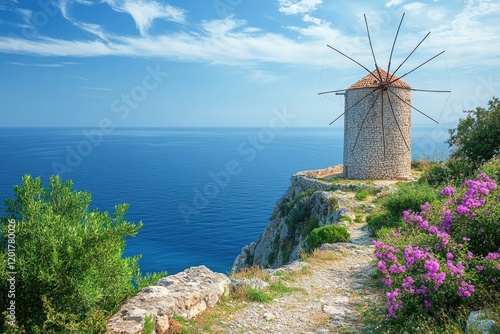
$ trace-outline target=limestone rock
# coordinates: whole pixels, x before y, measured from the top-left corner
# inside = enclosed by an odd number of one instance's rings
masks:
[[[261,291],[269,288],[269,284],[266,282],[256,277],[252,277],[254,278],[249,278],[237,279],[231,278],[231,283],[233,288],[235,288],[239,286],[247,286],[253,289]]]
[[[488,311],[472,311],[469,316],[466,327],[467,333],[482,333],[486,334],[497,327],[496,322],[488,318]]]
[[[275,317],[272,313],[268,312],[266,312],[265,314],[264,312],[263,318],[267,321],[269,321],[275,318]]]
[[[340,242],[338,243],[331,244],[327,243],[320,246],[320,250],[324,251],[337,252],[345,252],[346,250],[356,248],[356,245],[349,243]]]
[[[203,265],[187,269],[180,273],[160,279],[156,285],[144,288],[135,296],[126,301],[118,313],[111,317],[107,323],[107,334],[139,334],[143,331],[146,316],[152,316],[155,321],[155,334],[167,333],[169,326],[169,319],[175,314],[190,319],[201,313],[208,307],[212,307],[219,301],[221,297],[229,292],[230,280],[226,275],[213,272]]]

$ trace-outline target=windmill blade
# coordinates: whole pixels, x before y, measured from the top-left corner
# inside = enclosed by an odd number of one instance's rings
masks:
[[[385,145],[386,143],[385,139],[384,120],[384,92],[382,89],[381,100],[381,116],[382,134],[383,147],[384,155],[384,159],[386,156],[386,149]]]
[[[443,51],[432,57],[415,68],[410,71],[406,73],[400,77],[389,82],[388,85],[393,84],[393,83],[398,81],[405,77],[407,75],[413,72],[427,63],[431,61],[437,57],[443,54],[446,51]]]
[[[346,89],[342,89],[338,90],[334,90],[330,91],[319,92],[318,95],[328,94],[330,93],[334,93],[346,91]]]
[[[367,112],[363,120],[359,129],[358,134],[355,140],[355,142],[352,149],[351,148],[351,152],[353,152],[356,146],[360,135],[362,130],[362,128],[369,114],[373,108],[373,107],[378,99],[379,95],[377,95],[377,96],[374,100],[374,101]]]
[[[389,88],[388,91],[390,92],[407,105],[414,109],[426,117],[430,119],[436,123],[439,124],[439,122],[434,119],[418,109],[400,97]]]
[[[420,89],[410,88],[410,90],[415,91],[423,92],[427,92],[444,93],[451,93],[451,90],[432,90]]]
[[[390,108],[396,123],[398,129],[405,144],[408,150],[409,152],[410,150],[410,148],[406,140],[406,139],[403,134],[398,121],[395,114],[390,97],[389,96],[387,92],[387,97],[389,102]]]
[[[355,60],[351,57],[345,54],[333,47],[329,45],[326,45],[330,48],[339,53],[345,57],[349,59],[354,62],[360,66],[364,69],[376,79],[379,81],[381,80],[376,76],[369,70],[364,66],[362,64]]]
[[[368,97],[375,92],[378,88],[373,88],[373,90],[358,101],[346,110],[344,112],[331,122],[328,124],[331,125],[341,117],[344,115],[353,108]]]
[[[379,81],[382,81],[382,77],[379,69],[377,63],[373,48],[372,44],[371,39],[370,33],[367,21],[366,14],[362,15],[364,16],[365,24],[369,41],[370,48],[371,50],[375,65],[375,67],[378,73],[379,78]]]
[[[428,32],[425,36],[412,51],[405,59],[397,68],[392,74],[390,79],[388,80],[390,81],[396,73],[403,65],[411,56],[416,50],[430,34],[432,32]]]
[[[405,17],[405,13],[403,13],[402,17],[397,30],[393,43],[392,47],[388,64],[388,67],[387,72],[389,76],[390,70],[392,57],[398,35],[404,18]],[[386,76],[386,80],[388,79]],[[392,80],[392,77],[391,78]]]

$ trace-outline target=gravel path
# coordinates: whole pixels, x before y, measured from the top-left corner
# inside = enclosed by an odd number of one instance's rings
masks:
[[[282,280],[286,285],[301,288],[301,291],[289,293],[266,304],[258,303],[249,303],[240,311],[231,315],[229,319],[223,320],[213,328],[219,333],[244,333],[251,334],[264,333],[268,334],[329,333],[357,333],[360,329],[359,317],[362,310],[369,300],[375,300],[380,298],[370,286],[371,277],[373,270],[371,263],[374,258],[374,249],[371,245],[371,240],[363,224],[353,224],[349,229],[351,233],[352,244],[344,243],[332,245],[319,254],[319,258],[312,259],[307,263],[295,263],[294,267],[300,269],[294,276],[294,281]],[[270,272],[295,270],[284,267]],[[303,265],[309,266],[304,275],[300,270]]]

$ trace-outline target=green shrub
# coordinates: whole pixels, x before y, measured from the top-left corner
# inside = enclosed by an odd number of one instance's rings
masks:
[[[15,271],[15,296],[17,333],[101,333],[105,331],[105,319],[118,310],[124,300],[137,292],[136,286],[145,284],[160,277],[155,273],[142,279],[137,263],[140,257],[123,257],[126,238],[135,236],[143,224],[128,223],[124,218],[128,205],[117,205],[113,215],[96,210],[90,211],[91,194],[72,190],[72,181],[62,183],[58,177],[50,177],[50,187],[44,188],[40,179],[34,179],[26,175],[23,179],[23,186],[14,186],[15,198],[5,200],[7,217],[0,218],[0,295],[7,296],[10,290],[6,279],[10,277],[9,271]],[[15,268],[8,268],[9,247],[12,243],[8,237],[13,228],[15,232]],[[0,304],[1,310],[6,310],[9,299],[1,298]],[[4,323],[1,332],[5,333],[13,330]]]
[[[403,212],[407,210],[419,211],[422,204],[426,202],[430,203],[434,201],[438,198],[438,195],[434,188],[427,184],[423,183],[407,183],[399,186],[398,190],[383,200],[382,204],[393,217],[400,217]]]
[[[441,163],[430,163],[423,171],[422,175],[419,179],[419,183],[426,183],[432,186],[437,186],[444,185],[452,181],[453,178],[451,170],[445,164]]]
[[[350,239],[350,235],[346,228],[342,226],[334,225],[329,225],[320,227],[313,230],[307,237],[304,241],[305,247],[308,252],[314,249],[319,247],[325,243],[348,242]]]
[[[450,160],[460,162],[460,168],[458,171],[465,176],[471,176],[477,168],[500,153],[500,99],[494,97],[488,103],[488,109],[478,107],[474,110],[463,111],[468,114],[464,119],[460,119],[457,128],[450,130],[450,138],[446,141],[452,150],[450,156]]]
[[[340,218],[339,221],[341,222],[345,222],[352,223],[353,221],[351,217],[348,216],[344,216]]]
[[[396,228],[402,225],[402,218],[392,216],[389,212],[385,211],[386,212],[375,213],[367,216],[366,219],[367,227],[372,236],[375,236],[377,233],[377,231],[383,228]]]
[[[359,201],[363,200],[367,198],[369,194],[368,190],[364,189],[360,189],[356,191],[355,195],[355,199]]]

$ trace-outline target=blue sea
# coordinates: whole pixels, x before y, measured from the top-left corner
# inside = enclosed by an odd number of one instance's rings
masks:
[[[22,176],[26,174],[41,178],[46,184],[50,175],[59,174],[65,180],[72,180],[76,190],[86,190],[92,194],[92,208],[112,212],[116,204],[127,203],[131,206],[126,217],[131,222],[142,221],[144,225],[137,236],[127,240],[125,255],[142,254],[140,266],[143,273],[164,270],[173,275],[191,266],[204,264],[212,270],[227,273],[242,247],[257,239],[269,221],[274,205],[288,187],[291,174],[301,170],[324,168],[342,163],[343,128],[320,128],[119,128],[105,132],[95,129],[67,128],[0,128],[0,200],[13,197],[13,185],[20,184]],[[446,128],[413,127],[412,154],[417,159],[424,153],[431,155],[436,151],[447,152],[447,145],[442,142],[448,137]]]

